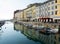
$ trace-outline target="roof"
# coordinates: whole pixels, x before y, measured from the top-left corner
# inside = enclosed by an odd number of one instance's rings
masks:
[[[22,10],[17,10],[13,12],[15,13],[14,14],[18,13],[19,12],[24,11]]]
[[[29,8],[33,6],[39,6],[47,3],[52,1],[54,0],[48,0],[42,3],[34,3],[27,6],[27,8]]]
[[[22,10],[18,10],[14,11],[14,14],[21,11],[25,10],[33,6],[40,6],[49,2],[54,1],[52,0],[48,0],[42,3],[36,3],[30,4],[27,6],[28,7]]]

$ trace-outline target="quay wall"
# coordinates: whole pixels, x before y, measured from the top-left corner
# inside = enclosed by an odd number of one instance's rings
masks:
[[[60,28],[60,24],[58,23],[48,23],[36,22],[30,22],[18,21],[26,24],[38,25],[39,25],[51,28]]]

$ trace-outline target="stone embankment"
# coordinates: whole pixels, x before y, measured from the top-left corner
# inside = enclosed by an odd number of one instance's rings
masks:
[[[43,26],[51,28],[59,28],[60,26],[60,24],[58,23],[48,23],[36,22],[29,22],[19,21],[18,23],[28,24],[37,25]]]
[[[45,32],[47,31],[56,33],[57,32],[59,32],[60,34],[60,24],[58,23],[49,23],[37,22],[29,22],[19,21],[14,23],[18,23],[30,28],[40,30],[38,29],[43,29],[41,30]],[[49,29],[53,29],[51,30],[49,31]],[[45,30],[46,27],[47,30]],[[41,27],[42,28],[40,28],[40,27]]]

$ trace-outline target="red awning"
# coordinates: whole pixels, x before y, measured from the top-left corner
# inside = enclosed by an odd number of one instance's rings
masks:
[[[54,19],[52,18],[37,18],[40,19]]]

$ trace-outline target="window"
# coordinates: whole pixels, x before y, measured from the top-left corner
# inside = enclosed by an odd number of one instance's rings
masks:
[[[50,15],[50,12],[48,12],[48,15]]]
[[[57,6],[55,6],[55,9],[57,9]]]
[[[53,10],[51,14],[53,15],[54,14]]]
[[[47,4],[50,5],[50,2]]]
[[[54,4],[54,2],[51,3]]]
[[[54,6],[52,6],[52,11],[54,8]]]
[[[57,0],[55,0],[55,3],[57,3]]]
[[[57,15],[57,11],[55,11],[56,16]]]
[[[48,7],[48,10],[50,10],[50,7]]]

